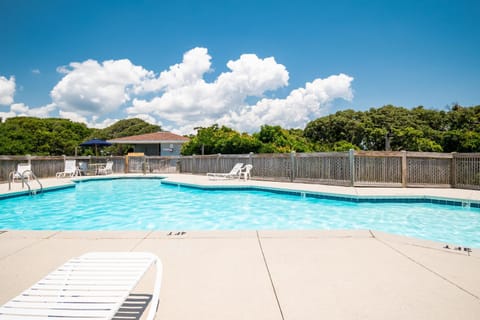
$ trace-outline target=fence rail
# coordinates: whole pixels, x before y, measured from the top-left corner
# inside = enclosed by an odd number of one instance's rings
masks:
[[[0,156],[0,181],[7,181],[9,173],[15,170],[18,163],[29,162],[37,177],[42,178],[55,176],[55,173],[63,171],[65,158],[91,163],[114,161],[113,173],[172,173],[176,172],[196,174],[204,174],[208,172],[227,173],[238,162],[253,164],[252,176],[256,179],[262,180],[316,183],[345,186],[427,187],[446,187],[470,189],[480,189],[480,153],[455,153],[391,152],[370,152],[349,150],[349,152],[312,153],[257,154],[188,156],[166,157],[149,156],[83,157]]]
[[[177,164],[180,157],[147,157],[143,156],[139,157],[114,156],[106,157],[84,156],[73,157],[55,156],[30,156],[0,156],[0,181],[4,182],[8,181],[9,173],[16,170],[18,164],[27,162],[31,164],[32,170],[38,178],[55,177],[56,173],[64,171],[64,163],[66,159],[71,160],[77,160],[77,165],[81,162],[92,163],[105,163],[108,161],[113,161],[113,173],[173,173],[177,171]]]
[[[203,174],[210,172],[224,173],[229,172],[236,162],[249,163],[253,165],[252,173],[255,179],[264,180],[316,183],[345,186],[406,187],[446,187],[472,189],[480,189],[480,153],[461,154],[457,153],[437,153],[415,152],[376,152],[354,151],[348,152],[320,153],[253,154],[231,155],[186,156],[180,158],[180,172],[184,173]]]

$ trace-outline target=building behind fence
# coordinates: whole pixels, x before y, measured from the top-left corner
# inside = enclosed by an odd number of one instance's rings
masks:
[[[18,163],[30,162],[34,173],[39,178],[54,177],[56,172],[64,171],[64,159],[75,159],[80,162],[96,163],[110,161],[114,162],[113,169],[114,173],[176,173],[205,174],[209,172],[229,172],[236,162],[248,163],[253,165],[252,175],[254,179],[263,180],[314,183],[343,186],[402,187],[446,187],[472,189],[480,189],[480,153],[453,153],[393,152],[370,152],[349,150],[349,152],[314,153],[260,154],[225,155],[221,154],[200,156],[166,157],[154,156],[80,157],[4,156],[0,156],[0,180],[6,182],[10,172],[15,170]]]

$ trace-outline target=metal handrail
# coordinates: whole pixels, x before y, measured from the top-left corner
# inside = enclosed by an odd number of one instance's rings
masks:
[[[40,194],[43,190],[43,186],[36,176],[33,172],[32,170],[26,170],[21,174],[22,178],[22,183],[25,181],[25,185],[26,183],[29,189],[29,191],[31,194],[35,194],[37,193],[35,189],[35,191],[32,191],[27,178],[27,181],[26,182],[25,179],[26,173],[30,173],[30,174],[33,178],[32,180],[38,181],[37,182],[40,186]]]
[[[14,178],[14,176],[16,172],[17,171],[11,171],[9,174],[8,180],[9,188],[8,190],[10,191],[11,189],[11,184]]]
[[[40,187],[40,194],[43,190],[43,186],[42,183],[38,179],[32,170],[25,170],[24,172],[20,173],[19,173],[22,183],[22,188],[23,190],[25,184],[26,184],[31,195],[32,194],[37,193],[36,190],[32,191],[31,188],[30,184],[28,183],[28,179],[26,179],[26,176],[30,175],[33,179],[31,180],[36,180]],[[9,184],[9,190],[11,190],[11,182],[12,182],[17,171],[13,171],[9,173],[9,180],[8,178]]]
[[[11,183],[14,182],[15,175],[18,173],[22,182],[22,188],[23,190],[25,181],[24,183],[23,173],[20,173],[16,171],[11,171],[9,174],[8,182],[9,184],[9,192],[11,189]]]

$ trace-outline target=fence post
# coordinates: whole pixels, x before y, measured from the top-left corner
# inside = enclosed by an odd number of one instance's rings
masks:
[[[142,167],[143,176],[144,175],[146,175],[147,170],[146,157],[145,155],[143,158]]]
[[[256,170],[253,167],[253,158],[254,152],[249,152],[248,159],[250,166],[251,164],[253,169],[251,170]],[[251,175],[252,175],[255,173],[252,171]]]
[[[457,170],[456,152],[452,152],[451,167],[450,169],[451,173],[450,181],[451,187],[456,188],[457,182]]]
[[[190,173],[195,174],[196,159],[196,155],[194,153],[192,156],[192,172]]]
[[[350,149],[349,152],[349,158],[350,176],[350,186],[353,187],[354,187],[355,183],[355,153],[354,149]]]
[[[407,187],[407,177],[408,173],[407,162],[407,152],[404,150],[401,151],[402,155],[401,166],[402,182],[402,186],[403,188]]]
[[[33,173],[33,168],[31,164],[31,157],[33,157],[29,154],[26,155],[26,161],[27,159],[29,166],[30,164],[30,169]],[[22,190],[24,187],[24,181],[22,177]]]
[[[293,182],[295,178],[295,174],[296,156],[296,151],[291,151],[290,157],[291,163],[290,181]]]
[[[215,168],[213,172],[219,172],[219,162],[221,157],[221,153],[218,153],[217,156],[216,161]]]

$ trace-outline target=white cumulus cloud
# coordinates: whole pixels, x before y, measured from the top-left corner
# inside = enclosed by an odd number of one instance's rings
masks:
[[[15,117],[17,115],[14,112],[10,111],[6,112],[0,112],[0,118],[1,122],[5,122],[6,119]]]
[[[220,122],[232,127],[241,128],[246,131],[255,131],[263,124],[278,125],[288,128],[299,128],[304,127],[306,123],[322,115],[331,102],[336,99],[343,99],[349,101],[353,98],[351,86],[353,78],[344,74],[340,74],[331,76],[325,79],[317,79],[312,82],[306,83],[305,87],[293,90],[285,99],[263,99],[254,105],[245,107],[239,112],[229,112],[222,117]]]
[[[59,113],[60,118],[67,119],[72,120],[70,121],[77,122],[87,124],[88,124],[88,120],[86,117],[82,116],[75,112],[64,111],[60,110]]]
[[[142,90],[161,90],[160,94],[149,100],[140,98],[133,99],[131,107],[127,108],[127,113],[131,115],[140,114],[153,114],[172,123],[175,130],[179,127],[192,128],[199,123],[213,123],[219,120],[227,113],[233,111],[240,112],[246,105],[245,100],[249,97],[262,97],[267,91],[275,90],[288,85],[289,76],[285,66],[277,63],[273,57],[262,59],[253,54],[242,54],[239,59],[227,62],[227,67],[230,71],[221,73],[214,82],[208,83],[203,79],[204,74],[211,70],[210,57],[206,48],[195,48],[186,53],[182,62],[173,66],[167,71],[162,72],[158,78],[151,80],[148,86],[144,86]]]
[[[121,119],[112,118],[108,118],[101,120],[94,117],[93,120],[93,121],[88,122],[87,125],[90,128],[95,128],[99,129],[108,127],[108,126],[112,125]]]
[[[56,110],[56,108],[55,104],[51,103],[47,105],[35,108],[32,108],[28,106],[23,103],[16,103],[11,105],[11,111],[17,115],[15,116],[26,116],[43,118],[50,117],[52,113]]]
[[[86,117],[79,114],[75,112],[65,111],[59,110],[59,117],[61,118],[68,119],[74,122],[84,123],[85,124],[90,128],[97,128],[99,129],[107,127],[122,119],[114,119],[108,118],[101,120],[100,120],[98,116]]]
[[[351,100],[353,96],[351,85],[353,78],[344,74],[333,75],[324,79],[315,79],[311,82],[307,82],[304,87],[292,90],[285,99],[270,99],[264,97],[267,92],[277,90],[288,85],[289,74],[285,66],[276,62],[274,57],[260,58],[254,54],[243,54],[236,60],[229,61],[226,65],[229,71],[221,73],[214,81],[209,83],[204,80],[205,73],[211,70],[210,56],[205,48],[195,48],[186,53],[182,62],[171,67],[154,79],[149,79],[150,83],[141,89],[158,91],[157,95],[151,99],[134,98],[126,111],[131,117],[137,114],[150,114],[168,122],[168,128],[176,132],[189,133],[197,126],[207,126],[215,123],[227,125],[237,130],[252,132],[256,131],[264,124],[279,125],[289,128],[300,128],[305,126],[307,122],[321,116],[335,99]],[[248,103],[250,97],[256,98],[256,103]]]
[[[134,65],[129,59],[98,61],[90,59],[82,62],[73,62],[66,66],[56,67],[62,78],[53,88],[50,93],[53,103],[37,108],[31,108],[21,103],[14,104],[15,80],[13,76],[8,79],[0,76],[0,105],[10,106],[10,111],[0,113],[1,117],[24,115],[44,117],[57,116],[86,124],[90,127],[103,128],[120,119],[137,117],[154,124],[160,124],[162,128],[183,134],[194,132],[194,127],[211,125],[215,123],[228,126],[239,131],[256,132],[263,124],[278,125],[287,128],[303,128],[307,122],[325,114],[334,100],[339,99],[349,101],[353,99],[352,84],[353,78],[345,73],[311,80],[301,87],[292,89],[284,98],[270,98],[276,91],[289,85],[289,73],[284,65],[276,61],[274,57],[259,57],[255,54],[241,54],[238,58],[227,62],[224,71],[207,81],[204,76],[213,72],[212,59],[206,48],[196,47],[184,53],[182,61],[157,72],[146,70],[143,66]]]
[[[14,100],[15,88],[16,88],[15,77],[11,76],[8,80],[5,76],[0,76],[0,105],[8,105],[12,104]]]
[[[65,75],[55,87],[51,90],[51,96],[54,103],[64,112],[75,112],[82,116],[103,115],[116,111],[125,103],[130,100],[130,92],[146,78],[153,76],[153,74],[142,67],[133,65],[127,58],[120,60],[110,60],[100,63],[94,60],[88,60],[81,63],[76,62],[70,63],[69,68],[65,67],[60,67],[56,70]]]
[[[146,92],[154,92],[166,89],[168,91],[183,87],[192,86],[199,82],[203,82],[203,75],[211,70],[211,58],[206,48],[195,48],[190,50],[184,54],[182,63],[177,64],[170,66],[169,70],[163,71],[160,74],[157,78],[147,79],[136,90],[137,93]]]

